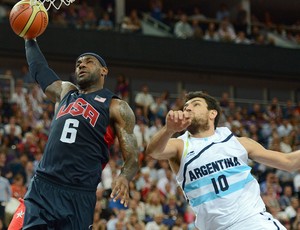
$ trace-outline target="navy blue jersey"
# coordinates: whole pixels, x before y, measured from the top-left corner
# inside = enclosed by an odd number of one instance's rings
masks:
[[[41,161],[37,169],[37,173],[41,175],[55,180],[60,183],[78,186],[88,188],[95,188],[101,180],[102,167],[108,162],[109,152],[107,138],[109,126],[109,106],[112,98],[117,96],[107,89],[102,89],[95,92],[86,94],[82,94],[77,91],[70,91],[61,101],[57,109],[50,128],[51,130],[47,144]]]

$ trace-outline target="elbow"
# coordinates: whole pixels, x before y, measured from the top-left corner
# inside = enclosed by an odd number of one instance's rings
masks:
[[[148,146],[145,151],[145,155],[153,158],[156,159],[156,157],[154,156],[156,156],[154,152],[153,152],[149,146]]]

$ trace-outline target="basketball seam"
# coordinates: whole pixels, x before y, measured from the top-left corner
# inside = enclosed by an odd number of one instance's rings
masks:
[[[22,31],[19,35],[19,36],[23,37],[27,32],[31,26],[33,22],[37,15],[39,9],[38,9],[34,6],[32,6],[32,12],[29,19],[28,20],[25,26]]]
[[[29,8],[24,8],[21,12],[20,10],[20,14],[19,12],[18,14],[14,19],[11,24],[13,25],[15,21],[16,21],[19,16],[20,15],[28,9]]]

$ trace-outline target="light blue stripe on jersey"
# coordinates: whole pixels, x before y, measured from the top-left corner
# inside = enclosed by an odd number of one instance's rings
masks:
[[[230,187],[225,191],[221,191],[220,189],[218,194],[214,193],[216,192],[211,192],[200,196],[192,199],[190,201],[191,206],[193,206],[194,207],[206,202],[222,197],[235,192],[244,188],[245,184],[249,183],[250,181],[254,180],[254,178],[250,173],[247,178],[243,180],[237,182],[228,186]]]

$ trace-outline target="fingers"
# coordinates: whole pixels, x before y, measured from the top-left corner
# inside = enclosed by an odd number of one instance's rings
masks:
[[[190,120],[189,112],[188,114],[186,111],[182,111],[180,110],[176,111],[170,110],[167,116],[167,119],[171,122],[178,123],[182,123]]]
[[[119,182],[117,181],[112,184],[112,192],[110,196],[113,200],[115,203],[118,200],[120,200],[120,203],[124,205],[126,207],[128,206],[129,198],[129,189],[127,184],[125,183]]]

